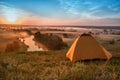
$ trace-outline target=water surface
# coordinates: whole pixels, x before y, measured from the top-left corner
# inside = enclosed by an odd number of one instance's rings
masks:
[[[27,44],[28,48],[27,51],[44,51],[43,48],[41,48],[35,44],[35,43],[34,39],[33,41],[34,37],[33,35],[29,36],[23,38],[19,38],[21,42],[24,42],[26,46]]]

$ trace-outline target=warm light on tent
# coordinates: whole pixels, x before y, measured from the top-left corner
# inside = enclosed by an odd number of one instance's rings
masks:
[[[84,60],[99,59],[107,59],[107,60],[111,58],[112,56],[109,52],[96,41],[95,38],[88,34],[84,34],[82,35],[77,37],[75,41],[73,43],[71,47],[68,52],[67,51],[66,57],[70,59],[72,62],[80,60]]]

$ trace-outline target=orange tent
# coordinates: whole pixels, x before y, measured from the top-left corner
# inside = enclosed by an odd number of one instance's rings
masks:
[[[110,59],[112,56],[107,50],[96,41],[94,37],[93,37],[89,34],[82,34],[82,35],[77,37],[75,41],[73,43],[71,47],[68,52],[67,51],[66,57],[70,59],[72,62],[80,60],[84,60],[97,59]]]

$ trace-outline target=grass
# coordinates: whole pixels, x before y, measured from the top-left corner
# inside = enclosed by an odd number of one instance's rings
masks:
[[[120,62],[120,56],[115,56],[109,61],[108,62],[104,61],[84,61],[73,63],[71,63],[67,58],[66,60],[65,53],[66,55],[66,50],[60,50],[62,51],[57,51],[39,52],[21,52],[6,54],[1,54],[0,57],[0,71],[1,77],[0,75],[0,80],[119,80],[120,78],[120,65],[119,60]]]
[[[110,44],[109,41],[106,41],[99,39],[100,40],[99,42],[108,50],[113,54],[113,58],[108,61],[101,61],[103,60],[95,61],[82,61],[73,63],[65,57],[68,48],[63,50],[55,51],[37,52],[17,52],[2,54],[0,54],[0,80],[120,80],[120,43],[119,39],[118,41],[115,40],[114,44]],[[70,42],[69,40],[69,45],[71,45],[72,41]]]

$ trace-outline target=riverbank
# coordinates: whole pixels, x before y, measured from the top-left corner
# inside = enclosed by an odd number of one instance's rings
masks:
[[[17,33],[10,31],[0,31],[0,53],[5,53],[14,52],[19,51],[17,52],[24,51],[27,49],[27,46],[23,43],[19,41],[19,35]]]

